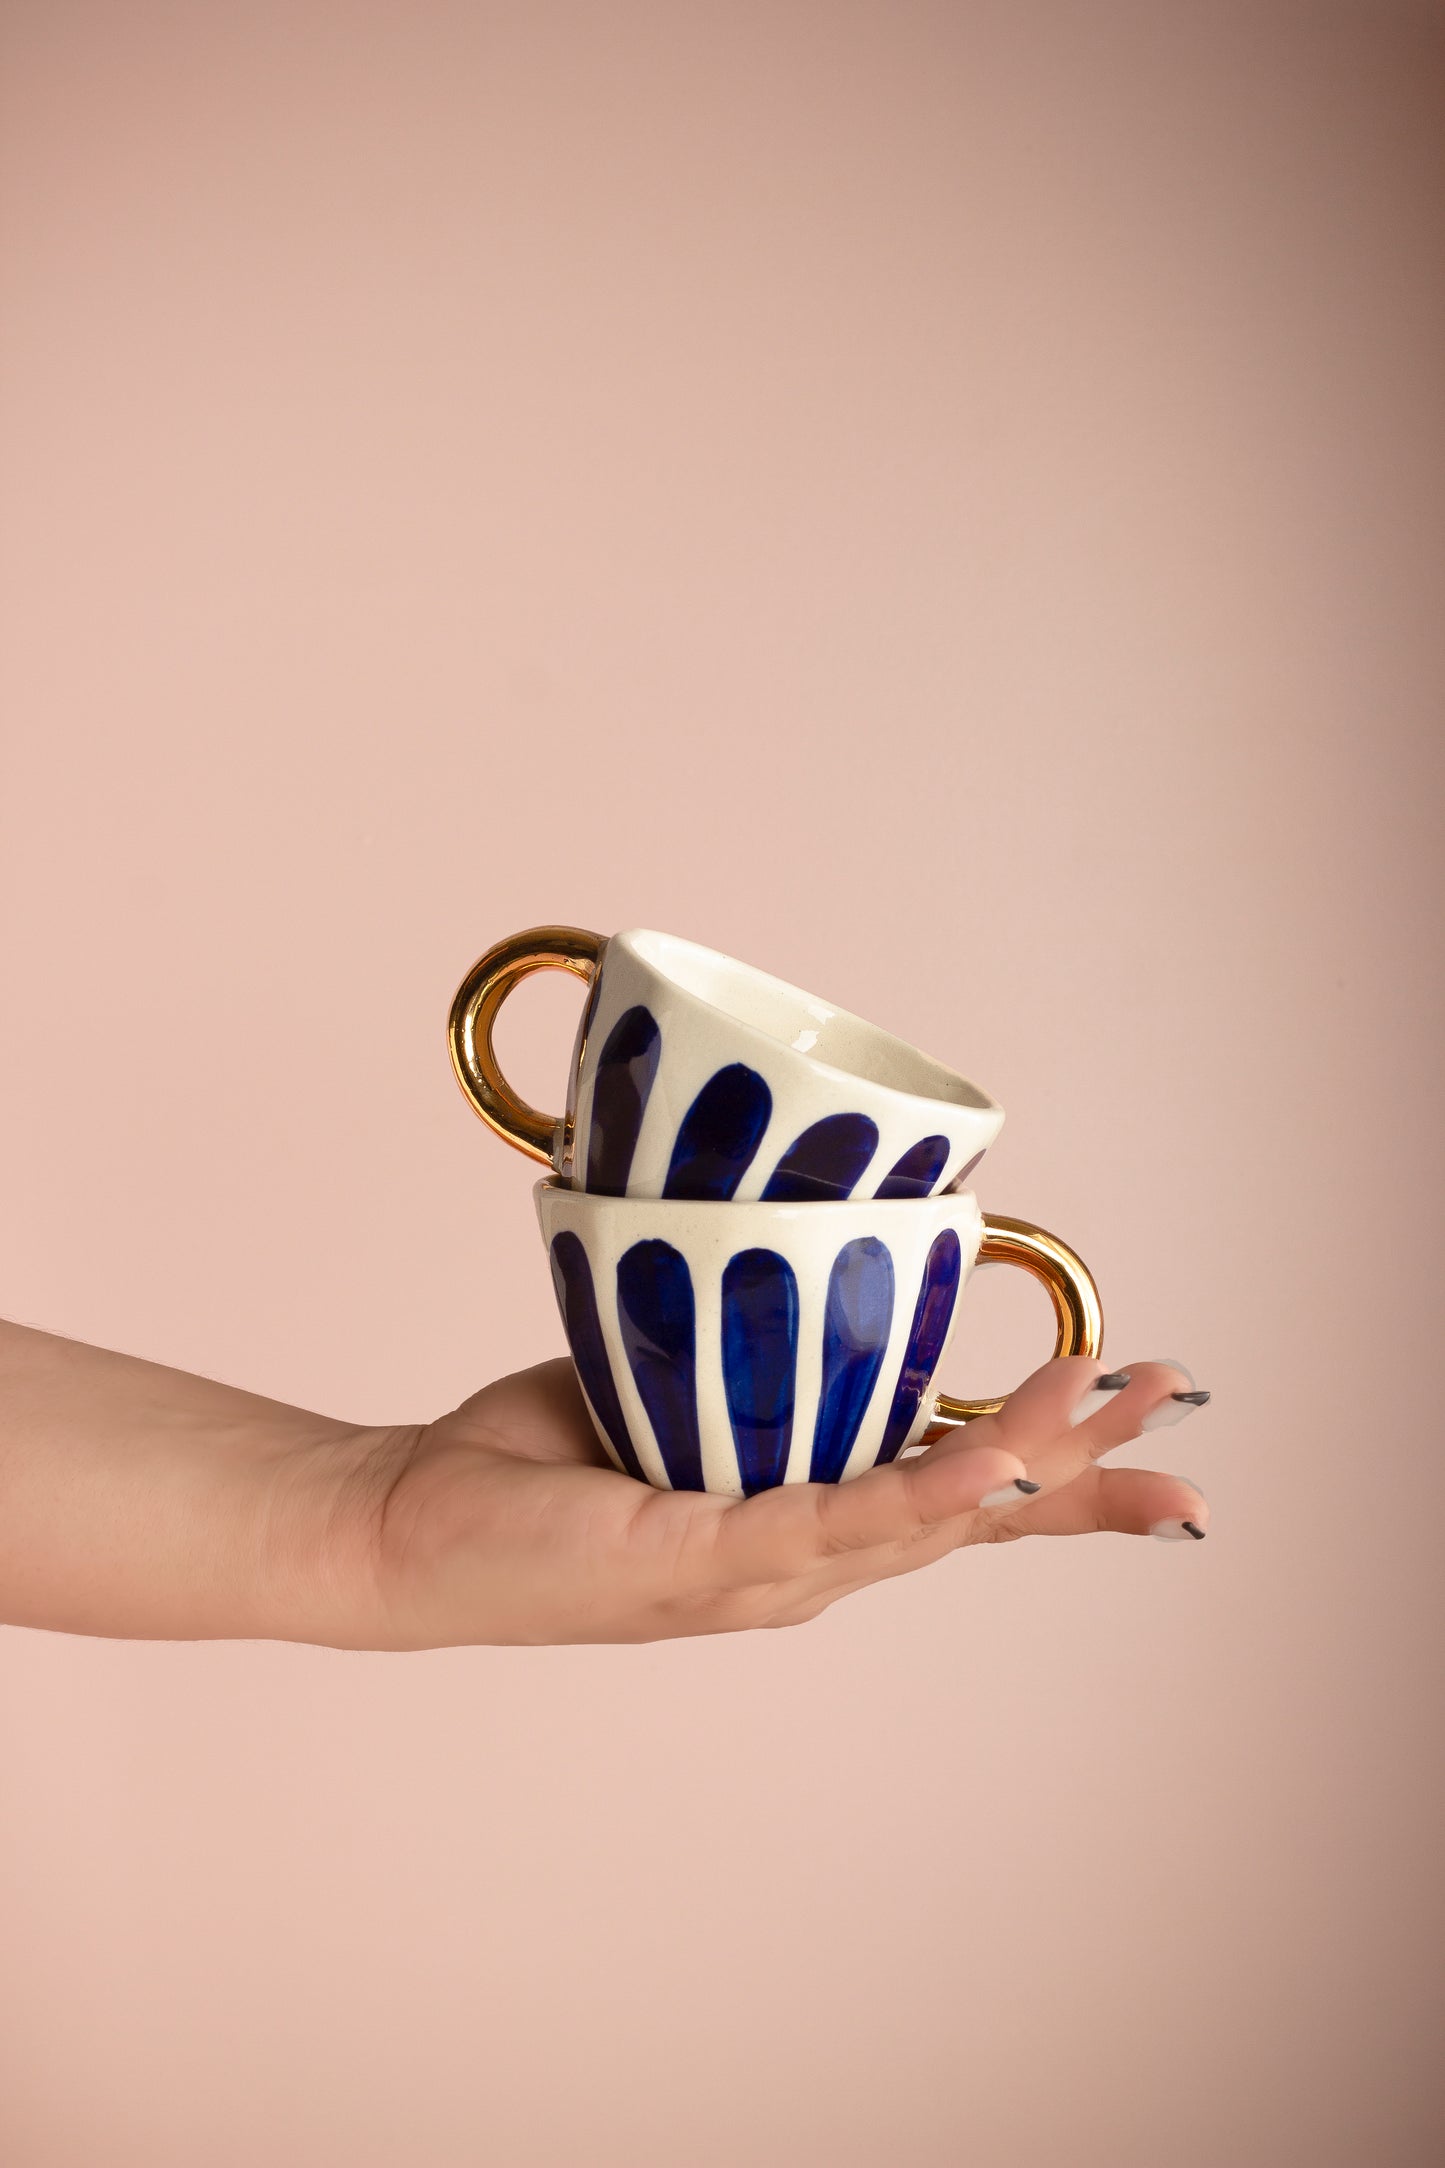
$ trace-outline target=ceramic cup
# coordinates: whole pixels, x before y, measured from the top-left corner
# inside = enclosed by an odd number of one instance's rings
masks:
[[[534,1194],[574,1365],[601,1442],[618,1468],[657,1487],[749,1495],[783,1482],[848,1480],[942,1429],[1003,1405],[1000,1401],[963,1402],[934,1392],[933,1376],[953,1330],[963,1283],[979,1255],[1022,1266],[1046,1283],[1055,1304],[1057,1354],[1099,1353],[1103,1325],[1093,1278],[1067,1245],[1026,1223],[986,1218],[968,1192],[908,1201],[700,1203],[601,1196],[547,1181]]]
[[[1003,1124],[1003,1110],[981,1090],[907,1044],[844,1010],[726,956],[666,934],[637,929],[605,939],[575,928],[540,928],[514,936],[486,952],[463,980],[452,1005],[448,1038],[457,1078],[478,1113],[503,1138],[588,1193],[676,1200],[799,1202],[926,1197],[963,1186]],[[544,1115],[521,1100],[503,1076],[493,1046],[493,1025],[502,1003],[521,978],[541,968],[565,968],[590,982],[562,1117]]]

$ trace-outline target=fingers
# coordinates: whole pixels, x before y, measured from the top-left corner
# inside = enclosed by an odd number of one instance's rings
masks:
[[[906,1547],[978,1510],[985,1498],[1021,1501],[1033,1491],[1018,1487],[1032,1482],[1021,1459],[993,1441],[878,1468],[842,1484],[785,1485],[731,1508],[716,1528],[717,1566],[731,1585],[785,1582],[805,1576],[829,1562],[880,1549]]]
[[[836,1485],[787,1485],[722,1509],[691,1556],[693,1572],[709,1586],[708,1602],[765,1603],[775,1621],[812,1616],[842,1594],[929,1563],[968,1542],[1008,1540],[1022,1534],[1153,1533],[1187,1543],[1200,1541],[1209,1510],[1197,1488],[1181,1478],[1149,1470],[1101,1470],[1096,1459],[1164,1420],[1179,1420],[1207,1401],[1180,1364],[1148,1361],[1110,1372],[1099,1360],[1072,1358],[1047,1364],[1019,1387],[999,1413],[951,1432],[923,1455]]]
[[[1166,1422],[1181,1420],[1208,1404],[1208,1394],[1199,1395],[1183,1367],[1166,1362],[1131,1362],[1109,1372],[1097,1363],[1071,1361],[1048,1367],[1074,1375],[1056,1380],[1036,1372],[995,1418],[1002,1439],[1028,1462],[1030,1474],[1048,1494],[1071,1482],[1102,1456]]]
[[[1115,1373],[1093,1358],[1071,1358],[1045,1365],[1022,1384],[999,1412],[949,1434],[925,1454],[838,1485],[787,1485],[728,1509],[712,1532],[715,1551],[708,1564],[727,1587],[789,1582],[833,1561],[872,1551],[909,1552],[926,1542],[932,1532],[977,1513],[983,1536],[1005,1523],[1034,1526],[1037,1493],[1063,1489],[1098,1457],[1139,1434],[1154,1410],[1174,1404],[1174,1393],[1194,1391],[1187,1372],[1169,1363],[1143,1363]],[[966,1533],[960,1530],[939,1549],[951,1549]]]
[[[1093,1457],[1144,1432],[1180,1421],[1209,1403],[1210,1393],[1196,1389],[1191,1375],[1179,1365],[1166,1361],[1147,1361],[1100,1373],[1072,1410],[1069,1418],[1070,1430],[1083,1436]]]
[[[1032,1534],[1072,1536],[1094,1533],[1152,1536],[1190,1546],[1205,1539],[1210,1511],[1201,1493],[1186,1480],[1151,1470],[1091,1468],[1078,1480],[1050,1496],[1041,1496],[1019,1516],[980,1513],[971,1518],[965,1542],[1010,1540]],[[819,1573],[809,1588],[798,1593],[792,1616],[808,1619],[839,1599],[882,1580],[920,1569],[958,1546],[935,1536],[903,1553],[896,1548],[860,1555],[846,1562],[846,1572]]]
[[[1056,1492],[1040,1494],[1022,1525],[1002,1524],[994,1533],[1065,1536],[1101,1532],[1193,1542],[1201,1541],[1209,1523],[1209,1507],[1201,1492],[1185,1478],[1147,1469],[1093,1467]]]
[[[1011,1395],[995,1419],[1003,1442],[1026,1458],[1062,1434],[1077,1433],[1081,1464],[1139,1435],[1142,1429],[1158,1427],[1160,1418],[1175,1413],[1181,1418],[1198,1398],[1189,1373],[1171,1362],[1151,1361],[1132,1363],[1112,1369],[1097,1359],[1078,1357],[1052,1362],[1033,1374]]]

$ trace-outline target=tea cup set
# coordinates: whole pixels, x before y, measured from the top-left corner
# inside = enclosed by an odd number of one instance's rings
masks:
[[[847,1481],[1003,1404],[1001,1399],[963,1401],[933,1388],[969,1274],[980,1261],[1014,1264],[1044,1283],[1054,1306],[1057,1355],[1100,1353],[1103,1317],[1092,1275],[1068,1245],[1029,1222],[982,1213],[968,1184],[1003,1124],[1003,1109],[976,1085],[864,1019],[725,955],[665,933],[638,929],[608,936],[557,926],[526,930],[494,945],[469,970],[453,999],[447,1035],[456,1078],[477,1114],[499,1137],[551,1170],[533,1193],[558,1305],[579,1383],[602,1447],[620,1471],[658,1487],[748,1496],[782,1483]],[[560,1117],[531,1108],[506,1081],[495,1053],[494,1028],[500,1007],[522,979],[545,968],[569,971],[588,985]]]

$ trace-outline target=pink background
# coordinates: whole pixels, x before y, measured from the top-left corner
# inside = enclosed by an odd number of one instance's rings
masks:
[[[1134,1451],[1198,1479],[1215,1519],[1197,1550],[1108,1538],[966,1556],[853,1601],[805,1632],[646,1648],[360,1656],[276,1645],[142,1646],[13,1633],[4,1639],[0,2146],[9,2168],[875,2167],[1208,2168],[1437,2160],[1439,1410],[1434,875],[1441,779],[1445,18],[1430,6],[833,4],[195,5],[9,0],[4,12],[4,1271],[4,1313],[365,1421],[419,1418],[560,1343],[522,1160],[490,1142],[452,1084],[442,1030],[455,980],[491,939],[540,920],[663,926],[742,955],[873,1016],[978,1077],[1010,1111],[981,1199],[1067,1234],[1100,1274],[1115,1360],[1178,1355],[1217,1396],[1209,1414]],[[987,1390],[1043,1359],[1045,1305],[999,1273],[976,1286],[953,1385]],[[561,980],[519,996],[504,1044],[533,1095],[556,1103],[578,995]]]

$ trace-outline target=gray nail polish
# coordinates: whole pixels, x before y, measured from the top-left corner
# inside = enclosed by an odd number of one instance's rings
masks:
[[[1109,1404],[1130,1383],[1130,1373],[1110,1372],[1096,1378],[1069,1415],[1070,1427],[1077,1427]]]
[[[1014,1482],[986,1494],[979,1503],[984,1508],[992,1509],[1004,1506],[1018,1506],[1023,1499],[1037,1493],[1042,1487],[1039,1483],[1026,1479],[1016,1479]]]
[[[1149,1532],[1154,1539],[1164,1541],[1195,1541],[1204,1540],[1206,1531],[1192,1520],[1170,1518],[1151,1525]]]

